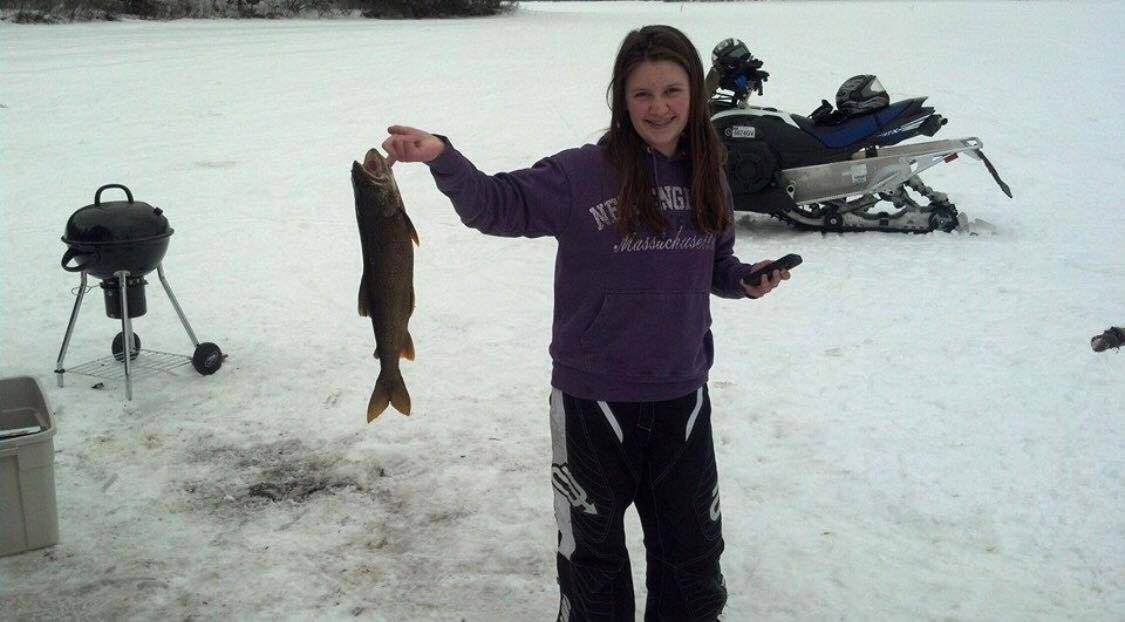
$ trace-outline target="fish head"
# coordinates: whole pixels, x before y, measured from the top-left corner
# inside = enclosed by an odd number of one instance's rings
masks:
[[[389,163],[376,149],[372,148],[367,152],[363,163],[353,162],[352,173],[352,181],[358,207],[373,207],[380,217],[389,217],[402,210],[402,203],[398,188]]]

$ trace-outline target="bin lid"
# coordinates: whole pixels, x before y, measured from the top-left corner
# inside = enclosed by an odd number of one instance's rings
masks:
[[[37,410],[30,408],[21,408],[17,409],[5,409],[0,412],[0,439],[15,437],[38,433],[44,429],[37,416]]]
[[[11,447],[45,440],[44,435],[53,436],[55,429],[53,417],[46,403],[39,382],[31,377],[24,376],[0,379],[0,449],[6,449]]]

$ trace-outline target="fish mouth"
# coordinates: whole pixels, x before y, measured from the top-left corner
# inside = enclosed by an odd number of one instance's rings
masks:
[[[384,185],[392,177],[390,165],[382,154],[376,148],[370,148],[366,154],[362,164],[359,161],[353,162],[353,176],[361,176],[369,183],[375,185]]]
[[[362,166],[366,172],[373,176],[387,176],[390,172],[390,165],[382,154],[376,148],[370,148],[366,154]]]

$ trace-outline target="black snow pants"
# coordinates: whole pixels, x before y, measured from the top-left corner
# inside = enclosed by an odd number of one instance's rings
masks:
[[[576,398],[554,389],[551,398],[552,474],[558,535],[558,578],[561,594],[558,622],[633,622],[635,609],[629,558],[625,542],[623,516],[628,505],[635,503],[643,528],[647,562],[645,622],[712,622],[718,619],[727,598],[719,561],[723,548],[717,474],[706,385],[695,392],[673,400],[642,403],[599,402]]]

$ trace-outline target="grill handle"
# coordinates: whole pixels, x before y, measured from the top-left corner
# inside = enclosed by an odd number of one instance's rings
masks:
[[[96,191],[95,198],[95,206],[100,205],[100,196],[103,190],[111,188],[118,188],[124,191],[127,197],[129,203],[133,203],[134,200],[130,190],[126,186],[119,184],[108,184],[101,187]]]
[[[85,270],[86,266],[92,263],[92,258],[96,256],[97,251],[80,251],[70,246],[64,254],[61,261],[61,265],[63,269],[69,272],[81,272]],[[72,260],[77,260],[76,266],[71,266],[66,265]]]

